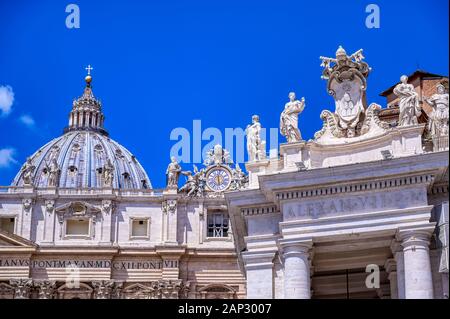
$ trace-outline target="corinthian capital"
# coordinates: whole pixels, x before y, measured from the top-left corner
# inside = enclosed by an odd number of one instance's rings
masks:
[[[162,209],[164,213],[175,213],[177,206],[177,201],[175,200],[166,200],[162,202]]]
[[[56,281],[43,280],[41,281],[35,281],[34,284],[35,287],[38,288],[38,293],[39,299],[52,299],[56,285]]]
[[[10,284],[14,289],[14,299],[28,299],[29,297],[30,289],[32,285],[32,279],[12,279],[10,280]]]
[[[93,280],[92,285],[94,288],[94,294],[96,299],[110,299],[111,297],[111,293],[114,286],[114,280],[102,280],[98,281],[94,281]]]

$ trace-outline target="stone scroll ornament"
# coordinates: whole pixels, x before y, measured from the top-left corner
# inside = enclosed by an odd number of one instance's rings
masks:
[[[322,111],[321,117],[324,122],[322,130],[315,134],[315,140],[326,144],[331,139],[352,138],[371,133],[377,133],[386,129],[388,125],[378,120],[378,115],[379,105],[373,104],[367,107],[366,96],[367,78],[371,70],[367,63],[363,62],[364,57],[362,48],[349,56],[340,45],[336,53],[336,58],[321,57],[323,70],[322,79],[327,80],[327,91],[335,99],[335,111],[333,112],[326,110]]]

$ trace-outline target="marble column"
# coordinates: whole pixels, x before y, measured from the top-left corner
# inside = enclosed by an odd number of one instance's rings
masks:
[[[391,245],[391,248],[396,264],[397,289],[397,295],[398,299],[405,299],[405,283],[404,270],[404,266],[403,247],[402,247],[400,242],[395,240],[394,239]]]
[[[401,241],[403,251],[405,282],[405,299],[431,299],[434,297],[433,290],[433,286],[429,248],[431,234],[433,228],[429,229],[423,230],[411,230],[401,231],[398,233],[398,237]]]
[[[284,295],[286,299],[311,299],[310,259],[310,256],[309,252],[312,247],[312,241],[281,241],[280,243],[283,250],[284,266]]]
[[[399,299],[398,294],[398,283],[396,265],[395,259],[390,259],[386,260],[384,267],[387,273],[388,273],[388,277],[390,285],[390,298],[393,299]]]
[[[243,252],[242,256],[245,266],[247,281],[247,299],[271,299],[274,297],[273,272],[274,263],[273,262],[276,252],[275,250],[271,251]]]

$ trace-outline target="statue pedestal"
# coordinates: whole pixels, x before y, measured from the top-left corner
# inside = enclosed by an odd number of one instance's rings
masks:
[[[259,161],[247,162],[245,165],[247,171],[249,175],[249,188],[257,188],[259,187],[258,176],[260,175],[264,175],[269,164],[269,160],[261,160],[263,161]]]
[[[403,126],[392,128],[374,136],[367,134],[352,138],[345,138],[328,140],[329,144],[321,144],[313,142],[309,144],[311,168],[316,168],[343,165],[381,160],[385,159],[382,152],[389,151],[394,158],[409,156],[423,153],[422,144],[422,134],[426,124],[418,124],[420,125]]]
[[[285,143],[280,145],[280,153],[283,158],[283,172],[297,171],[298,169],[296,163],[301,162],[305,162],[307,159],[307,155],[304,150],[306,143],[305,141],[290,143]],[[306,163],[305,164],[307,167]]]
[[[34,191],[34,186],[32,185],[23,185],[23,193],[33,193]]]
[[[174,187],[170,187],[163,190],[163,195],[176,195],[178,192],[178,188]]]

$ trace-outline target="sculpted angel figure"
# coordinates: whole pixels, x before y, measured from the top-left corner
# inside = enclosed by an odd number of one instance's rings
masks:
[[[200,171],[196,171],[198,172],[194,175],[194,179],[196,180],[197,186],[197,196],[203,196],[206,184],[206,177],[205,170],[203,167]]]
[[[235,168],[232,172],[232,182],[231,189],[238,190],[244,187],[247,182],[247,177],[242,170],[239,165],[238,163]]]
[[[288,143],[297,142],[302,139],[301,133],[298,128],[298,116],[303,110],[305,106],[305,99],[303,96],[300,102],[296,97],[295,92],[290,92],[288,96],[290,101],[286,103],[283,111],[280,116],[280,131],[282,135],[286,137]]]
[[[201,196],[204,194],[203,193],[206,181],[205,171],[206,170],[202,169],[199,171],[196,165],[193,165],[194,169],[194,174],[190,171],[182,171],[181,174],[187,176],[187,180],[185,184],[181,187],[179,191],[181,192],[185,191],[187,192],[187,196],[195,196],[193,195]]]
[[[429,98],[424,97],[423,100],[433,108],[433,110],[430,116],[428,127],[429,131],[432,136],[437,136],[448,135],[449,125],[449,94],[445,92],[445,87],[441,84],[437,84],[437,93],[433,95]]]
[[[418,117],[421,113],[421,108],[419,104],[418,95],[415,91],[413,85],[407,83],[408,79],[407,75],[403,75],[400,79],[401,83],[396,86],[393,91],[395,95],[399,97],[400,101],[399,106],[400,110],[399,121],[398,125],[401,126],[415,125],[418,124]]]
[[[170,188],[178,188],[178,184],[179,176],[181,171],[181,167],[174,156],[171,157],[171,162],[168,166],[166,171],[167,181],[167,187]]]
[[[196,187],[196,182],[193,176],[191,171],[182,171],[181,174],[187,177],[187,181],[186,182],[179,190],[179,192],[183,192],[186,191],[188,196],[190,196],[196,191],[197,185]]]

